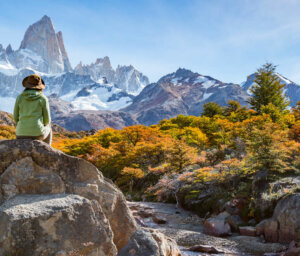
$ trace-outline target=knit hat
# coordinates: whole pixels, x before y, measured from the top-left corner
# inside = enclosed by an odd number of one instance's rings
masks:
[[[41,90],[45,89],[45,84],[43,80],[39,75],[33,74],[32,75],[25,77],[22,83],[25,88],[32,89],[37,89]]]

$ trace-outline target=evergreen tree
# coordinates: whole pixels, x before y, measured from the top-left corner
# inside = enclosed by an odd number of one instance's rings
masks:
[[[262,107],[267,105],[271,103],[277,108],[281,111],[285,110],[289,103],[289,102],[286,96],[283,92],[283,88],[285,85],[280,83],[280,78],[276,75],[275,71],[277,67],[270,63],[266,63],[260,68],[258,70],[254,81],[255,83],[250,89],[252,96],[248,101],[251,106],[259,113],[261,113]]]

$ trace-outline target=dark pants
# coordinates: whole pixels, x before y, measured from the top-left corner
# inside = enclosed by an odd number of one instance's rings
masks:
[[[51,146],[52,140],[52,131],[50,125],[47,130],[44,135],[38,136],[16,136],[17,139],[26,139],[39,140],[43,141]]]

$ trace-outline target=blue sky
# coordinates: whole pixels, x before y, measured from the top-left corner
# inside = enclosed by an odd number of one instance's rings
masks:
[[[267,61],[278,65],[278,72],[300,84],[300,1],[296,0],[84,0],[30,0],[9,0],[0,0],[1,9],[0,22],[0,43],[6,46],[11,43],[14,49],[18,48],[28,26],[38,20],[45,14],[51,17],[57,31],[62,30],[66,48],[73,67],[81,60],[86,64],[94,62],[97,57],[109,56],[114,67],[118,64],[132,64],[149,77],[152,83],[164,75],[173,72],[180,66],[205,75],[209,75],[222,81],[240,83],[250,74]]]

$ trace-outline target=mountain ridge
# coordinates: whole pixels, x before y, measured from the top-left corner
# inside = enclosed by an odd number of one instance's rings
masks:
[[[157,123],[162,119],[174,117],[179,114],[190,115],[200,115],[204,104],[210,101],[216,102],[222,106],[226,105],[229,100],[236,100],[242,105],[247,106],[247,100],[250,96],[249,88],[254,84],[255,73],[248,76],[246,81],[241,84],[225,83],[210,76],[203,75],[184,68],[179,68],[174,72],[161,77],[157,82],[149,84],[149,78],[139,71],[132,65],[124,66],[118,65],[114,69],[108,56],[101,58],[96,58],[95,62],[88,64],[79,63],[72,69],[64,43],[61,31],[56,32],[51,18],[45,15],[38,21],[28,27],[18,50],[13,50],[10,44],[5,48],[0,44],[0,109],[12,113],[15,97],[23,91],[22,82],[23,78],[34,73],[41,75],[46,84],[45,95],[57,95],[51,99],[51,104],[57,107],[54,119],[67,129],[74,129],[74,122],[69,125],[64,119],[81,116],[82,120],[86,120],[88,124],[82,126],[82,130],[86,127],[101,128],[110,125],[118,128],[122,126],[139,123],[149,125]],[[291,106],[295,105],[300,99],[300,86],[281,75],[277,74],[281,81],[286,84],[285,92],[291,98]],[[97,126],[91,116],[92,116],[102,124]],[[111,120],[115,120],[115,126]],[[81,128],[76,126],[76,130]]]
[[[45,92],[48,95],[55,93],[69,102],[74,102],[74,106],[83,110],[117,110],[130,104],[132,97],[145,87],[149,83],[149,79],[131,65],[127,66],[118,65],[115,71],[111,65],[109,57],[97,58],[95,63],[88,65],[79,64],[73,69],[71,66],[67,52],[64,43],[61,31],[56,32],[50,16],[44,15],[40,20],[29,26],[20,45],[19,49],[15,50],[9,44],[5,49],[0,43],[0,109],[10,112],[12,111],[14,100],[18,94],[22,92],[22,81],[24,77],[34,73],[40,75],[45,81],[47,86]],[[77,93],[85,88],[89,92],[89,96],[84,98]],[[88,89],[92,86],[104,89],[100,93],[95,93]]]

